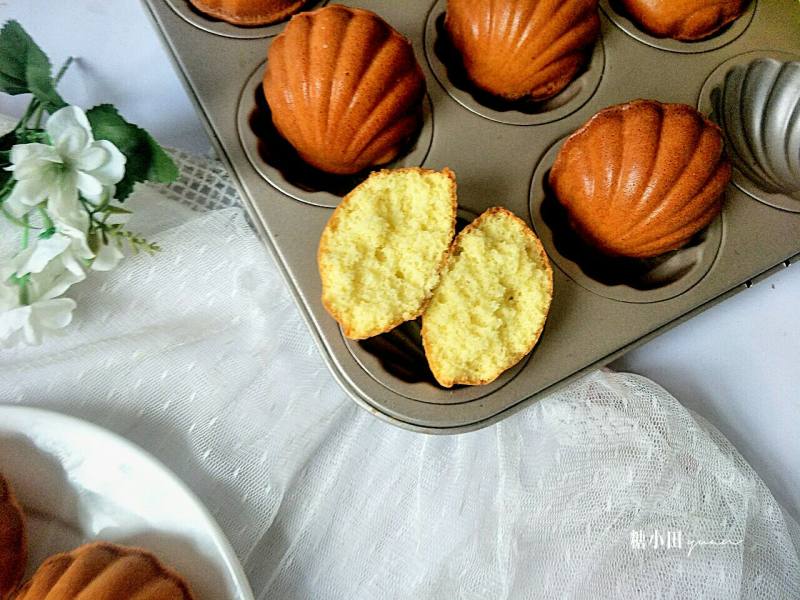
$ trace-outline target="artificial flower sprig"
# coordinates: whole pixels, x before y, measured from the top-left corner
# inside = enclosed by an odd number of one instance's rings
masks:
[[[55,89],[73,59],[68,59],[53,79],[49,59],[16,21],[8,21],[0,31],[0,93],[33,95],[28,108],[13,130],[0,137],[0,213],[19,234],[18,250],[9,258],[0,257],[0,345],[20,343],[39,344],[44,334],[67,327],[77,303],[63,295],[72,285],[85,279],[89,270],[106,271],[115,267],[124,255],[123,250],[154,252],[160,249],[124,227],[130,211],[120,206],[139,181],[169,183],[179,176],[175,164],[147,132],[123,119],[112,105],[104,104],[85,111],[76,106],[67,105]]]

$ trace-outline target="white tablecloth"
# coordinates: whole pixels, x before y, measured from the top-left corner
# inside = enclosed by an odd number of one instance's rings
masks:
[[[795,357],[800,356],[800,312],[796,307],[800,292],[800,268],[793,266],[622,357],[613,367],[646,375],[671,391],[685,405],[707,418],[732,441],[780,500],[800,519],[800,374]],[[72,0],[63,3],[50,0],[0,0],[0,19],[18,18],[58,66],[69,54],[79,57],[61,84],[63,96],[84,108],[103,102],[114,102],[127,118],[145,127],[165,144],[204,153],[210,148],[204,129],[138,0]],[[25,98],[14,101],[0,94],[0,112],[23,113]]]

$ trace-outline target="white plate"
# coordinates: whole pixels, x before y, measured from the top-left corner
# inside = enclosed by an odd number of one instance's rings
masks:
[[[89,540],[104,540],[148,549],[179,571],[190,584],[198,600],[253,600],[253,595],[240,564],[222,531],[199,501],[180,480],[146,452],[115,434],[86,422],[55,413],[31,408],[0,406],[0,469],[12,484],[28,516],[31,554],[28,571],[29,575],[50,554],[69,550]]]

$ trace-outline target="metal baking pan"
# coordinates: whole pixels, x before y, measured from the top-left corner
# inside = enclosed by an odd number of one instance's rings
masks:
[[[636,98],[650,98],[699,106],[706,114],[725,109],[724,86],[735,86],[727,71],[770,56],[780,60],[800,58],[800,6],[789,0],[754,0],[746,13],[716,36],[701,42],[689,43],[651,38],[615,9],[614,1],[601,1],[602,36],[584,73],[557,98],[533,109],[519,110],[478,100],[454,68],[441,29],[446,0],[367,0],[345,3],[373,10],[410,39],[428,81],[425,124],[414,147],[394,164],[453,168],[458,178],[460,215],[464,223],[491,205],[504,205],[533,225],[554,263],[554,299],[542,338],[530,357],[489,385],[446,390],[433,383],[419,344],[417,323],[408,323],[391,333],[361,342],[348,341],[321,305],[316,250],[320,234],[341,196],[358,181],[312,176],[289,161],[266,116],[258,88],[269,44],[284,25],[242,29],[208,19],[190,9],[187,0],[144,0],[218,152],[239,188],[252,222],[273,254],[326,361],[339,383],[356,402],[380,418],[405,428],[434,433],[452,433],[480,428],[503,418],[587,370],[604,365],[636,346],[800,257],[800,193],[749,180],[745,164],[728,187],[722,215],[684,249],[650,262],[596,264],[575,248],[544,182],[559,143],[601,108]],[[786,135],[796,136],[797,111],[780,120]],[[731,140],[748,141],[746,132],[725,132]],[[750,93],[746,102],[762,102],[764,94]]]

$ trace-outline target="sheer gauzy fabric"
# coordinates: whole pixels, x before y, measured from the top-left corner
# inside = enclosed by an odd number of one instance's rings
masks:
[[[230,182],[218,163],[178,153],[183,179],[166,190],[142,186],[130,201],[137,213],[129,226],[158,242],[164,250],[156,256],[135,255],[111,273],[94,273],[67,294],[78,302],[74,322],[63,336],[36,347],[0,351],[0,401],[53,409],[98,423],[145,447],[184,479],[214,514],[240,556],[258,599],[454,598],[472,599],[657,597],[662,598],[800,598],[800,536],[796,522],[783,513],[759,478],[725,439],[654,383],[634,375],[598,372],[488,428],[460,436],[434,437],[398,430],[363,411],[346,397],[327,371],[273,261],[249,227]]]

